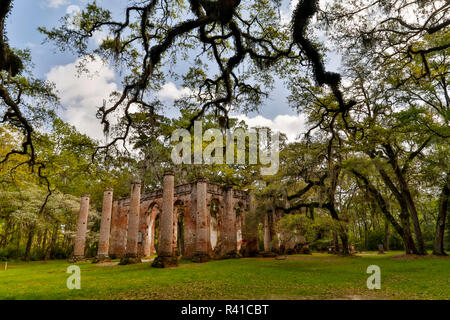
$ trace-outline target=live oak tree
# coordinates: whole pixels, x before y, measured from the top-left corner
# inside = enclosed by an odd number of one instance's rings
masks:
[[[293,103],[304,111],[309,105],[316,120],[308,134],[315,129],[336,133],[334,138],[349,144],[354,152],[364,153],[377,164],[376,170],[399,203],[401,209],[402,231],[394,221],[395,226],[404,237],[407,252],[424,254],[425,250],[419,215],[407,176],[409,171],[417,169],[414,165],[434,144],[448,144],[448,63],[445,58],[448,54],[448,1],[366,1],[362,0],[349,3],[340,1],[333,2],[318,9],[318,23],[326,28],[328,36],[335,41],[336,48],[343,53],[347,93],[352,99],[352,105],[348,112],[341,112],[343,108],[331,108],[326,93],[293,76]],[[354,173],[378,201],[386,214],[384,202],[368,180],[353,168]],[[409,229],[410,219],[413,223],[418,249],[412,240]],[[448,169],[445,164],[440,171],[444,181]],[[443,230],[445,223],[440,217],[438,230]],[[343,126],[336,120],[338,114],[342,115]],[[445,205],[447,201],[444,195],[441,202]],[[445,182],[441,182],[444,186],[442,194],[445,195]]]
[[[124,76],[122,94],[110,105],[105,105],[99,109],[99,116],[105,126],[105,130],[109,130],[110,122],[109,117],[120,111],[119,107],[123,104],[125,117],[133,104],[147,106],[164,76],[161,69],[164,64],[176,63],[180,59],[188,60],[192,66],[187,73],[187,86],[192,86],[195,90],[191,98],[201,107],[194,120],[210,110],[215,110],[226,118],[231,108],[231,103],[251,109],[258,105],[262,96],[266,95],[260,84],[270,85],[272,79],[271,72],[255,72],[258,68],[267,70],[270,65],[274,71],[274,64],[283,56],[293,56],[292,46],[285,49],[288,36],[280,26],[277,11],[277,1],[254,1],[243,3],[235,0],[223,1],[141,1],[138,5],[126,7],[123,21],[113,21],[110,12],[99,7],[95,2],[91,3],[76,17],[65,17],[65,22],[59,29],[41,30],[61,48],[72,48],[80,55],[97,54],[106,59],[111,58],[118,63],[125,63],[131,71]],[[92,35],[102,29],[108,35],[101,45],[93,50],[88,50],[87,42]],[[127,138],[127,129],[123,135],[116,136],[109,145]],[[124,127],[130,127],[132,122],[129,118]],[[204,72],[207,67],[212,69],[210,75]],[[214,63],[205,63],[206,59]]]
[[[242,178],[226,180],[244,186],[256,180],[262,182],[262,196],[270,194],[272,203],[286,213],[295,213],[304,208],[325,211],[338,223],[343,253],[347,253],[352,224],[348,215],[355,217],[357,208],[372,208],[374,214],[367,218],[376,221],[380,213],[402,238],[407,252],[424,254],[429,222],[435,222],[434,253],[443,255],[445,222],[448,209],[448,125],[449,117],[448,72],[449,26],[447,1],[405,0],[388,1],[368,0],[320,2],[316,0],[301,0],[296,4],[289,25],[282,24],[279,13],[280,1],[199,0],[181,1],[143,0],[129,3],[118,20],[112,19],[112,13],[91,0],[80,13],[64,18],[59,28],[40,30],[62,50],[72,50],[86,60],[98,56],[113,63],[123,74],[121,92],[115,93],[98,109],[98,117],[111,141],[105,146],[94,146],[94,155],[102,159],[96,163],[102,169],[97,173],[105,179],[113,166],[110,152],[120,141],[131,144],[143,153],[142,162],[121,155],[127,175],[157,176],[166,164],[168,150],[157,138],[165,124],[163,110],[155,101],[156,93],[169,75],[181,80],[190,93],[178,106],[188,107],[187,118],[172,124],[191,129],[195,119],[211,117],[220,128],[233,127],[228,113],[255,111],[271,89],[275,76],[288,79],[292,91],[291,104],[309,117],[309,131],[299,144],[287,145],[284,165],[290,169],[265,181],[250,167],[231,168],[226,177],[232,177],[236,170]],[[5,22],[12,0],[0,4],[1,31],[0,46],[0,65],[2,76],[0,109],[4,123],[19,129],[23,136],[21,149],[6,150],[4,163],[15,156],[37,169],[41,178],[45,163],[40,161],[34,145],[36,121],[45,119],[56,98],[48,84],[29,78],[26,53],[11,49],[5,36]],[[326,71],[323,54],[332,47],[329,42],[324,46],[317,42],[316,32],[323,30],[344,57],[342,74]],[[425,209],[424,193],[440,203],[435,216]],[[353,192],[369,196],[360,206],[352,205]],[[101,44],[93,47],[90,39],[101,32],[105,35]],[[160,162],[151,167],[153,153],[145,145],[156,148]],[[181,61],[188,65],[188,70],[174,71]],[[117,186],[125,177],[117,173]],[[295,182],[291,188],[285,188],[287,182]],[[21,99],[24,94],[34,99]]]
[[[66,16],[62,27],[51,30],[40,29],[62,49],[71,48],[81,56],[96,54],[106,59],[111,58],[118,63],[125,63],[131,72],[124,76],[123,91],[110,106],[101,106],[98,114],[107,133],[110,128],[110,118],[122,108],[126,121],[122,134],[115,137],[105,148],[114,145],[117,141],[126,139],[133,122],[128,112],[133,104],[148,106],[151,95],[158,87],[158,83],[163,77],[161,65],[182,58],[190,61],[192,66],[185,76],[187,86],[192,89],[192,99],[202,107],[191,120],[195,120],[210,110],[225,120],[224,124],[228,127],[228,113],[238,105],[245,111],[255,109],[267,93],[261,88],[270,88],[273,73],[285,71],[291,59],[299,63],[310,62],[315,80],[319,86],[328,86],[337,102],[337,108],[332,111],[336,116],[346,114],[355,102],[346,102],[339,87],[341,78],[339,74],[326,71],[322,57],[315,43],[309,39],[308,29],[310,21],[318,11],[317,1],[300,1],[294,11],[291,26],[281,25],[278,13],[279,1],[253,1],[243,2],[235,0],[219,1],[174,1],[170,2],[153,0],[126,7],[122,22],[111,19],[111,13],[92,2],[80,13],[73,17]],[[106,32],[108,36],[97,49],[89,50],[88,41],[98,31]],[[214,61],[214,66],[200,61],[205,58]],[[212,72],[205,72],[208,67]]]
[[[9,150],[5,153],[0,155],[0,164],[7,162],[14,155],[24,156],[20,165],[29,165],[32,170],[36,172],[46,185],[50,194],[50,184],[47,178],[44,174],[45,165],[37,160],[37,152],[34,145],[34,133],[36,128],[52,118],[54,109],[57,102],[57,98],[53,91],[53,86],[49,83],[33,77],[31,71],[32,66],[29,52],[17,50],[9,46],[7,37],[6,26],[6,20],[12,9],[12,0],[5,0],[0,5],[0,125],[8,125],[18,130],[22,137],[22,141],[19,147]]]
[[[78,132],[74,128],[56,117],[53,122],[46,125],[51,128],[45,132],[34,131],[34,142],[37,152],[36,160],[46,166],[45,174],[49,181],[52,194],[48,196],[47,186],[40,183],[40,178],[23,165],[27,159],[26,155],[11,155],[8,161],[0,165],[0,259],[21,257],[26,260],[35,259],[66,258],[72,250],[79,207],[79,197],[86,193],[91,194],[91,212],[89,246],[95,246],[95,237],[99,228],[99,221],[96,212],[101,210],[104,190],[108,187],[114,187],[116,196],[123,196],[129,193],[128,183],[132,175],[123,164],[123,160],[119,158],[113,162],[106,160],[92,166],[92,154],[98,145],[94,140]],[[21,140],[20,132],[11,127],[0,126],[0,153],[5,154],[10,150],[20,146]]]

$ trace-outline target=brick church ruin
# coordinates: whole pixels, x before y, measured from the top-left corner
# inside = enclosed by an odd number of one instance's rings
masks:
[[[163,188],[141,195],[141,183],[132,182],[130,197],[113,200],[113,190],[106,190],[104,194],[97,261],[103,261],[112,258],[121,258],[121,264],[141,262],[139,258],[157,254],[157,258],[153,262],[153,267],[164,267],[177,265],[178,258],[188,259],[197,262],[230,257],[249,256],[258,252],[258,235],[257,226],[253,224],[246,225],[246,214],[254,209],[254,198],[249,192],[211,183],[204,179],[200,179],[192,183],[175,186],[173,172],[167,171],[164,175]],[[84,195],[81,200],[80,212],[74,250],[74,260],[84,259],[89,201],[89,195]]]

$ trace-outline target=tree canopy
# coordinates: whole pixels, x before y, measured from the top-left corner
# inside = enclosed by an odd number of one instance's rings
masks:
[[[39,224],[40,214],[53,221],[55,226],[63,224],[61,209],[46,201],[52,196],[78,196],[90,189],[94,197],[94,206],[100,206],[102,189],[111,185],[121,194],[126,194],[129,178],[139,175],[146,190],[159,187],[164,169],[173,167],[180,182],[202,176],[240,188],[251,188],[259,199],[256,218],[261,225],[267,215],[272,227],[272,237],[276,237],[276,225],[286,234],[303,234],[311,244],[327,239],[347,255],[353,242],[365,250],[377,240],[387,247],[390,239],[409,254],[426,254],[428,250],[444,256],[448,229],[450,108],[449,81],[449,1],[413,0],[380,1],[376,0],[333,1],[303,0],[295,2],[290,21],[285,24],[280,15],[281,1],[241,0],[152,0],[130,1],[118,18],[95,1],[89,1],[79,14],[63,16],[60,26],[50,29],[40,28],[46,39],[62,51],[70,50],[86,62],[97,56],[122,70],[121,89],[105,99],[96,114],[110,142],[103,145],[81,134],[54,114],[59,99],[52,84],[32,77],[30,53],[9,47],[4,25],[14,1],[10,0],[0,4],[0,105],[2,146],[0,156],[2,183],[7,185],[9,203],[0,218],[6,225],[23,224],[28,226],[28,239],[32,247],[35,230],[48,230]],[[257,165],[204,165],[188,168],[184,165],[173,165],[170,160],[170,134],[179,127],[191,130],[195,120],[202,119],[208,128],[227,129],[246,125],[231,117],[232,113],[257,111],[279,78],[289,89],[291,107],[308,118],[307,132],[295,141],[283,141],[280,154],[280,171],[272,176],[260,176]],[[179,119],[169,119],[156,93],[171,76],[181,80],[190,93],[175,102],[182,115]],[[329,50],[339,52],[343,60],[338,72],[327,71],[325,59]],[[19,207],[15,193],[21,187],[30,191],[20,199],[27,199],[31,207]],[[38,211],[30,199],[42,199],[42,181],[46,185],[47,199]],[[93,46],[88,41],[101,31],[104,36],[100,44]],[[4,247],[10,241],[11,231],[1,227]],[[19,185],[16,176],[25,176],[29,187]],[[187,63],[186,71],[174,71],[181,62]],[[33,173],[21,171],[22,165],[29,165]]]

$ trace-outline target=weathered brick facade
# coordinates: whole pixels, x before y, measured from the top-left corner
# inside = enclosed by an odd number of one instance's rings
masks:
[[[104,192],[104,197],[103,201],[100,231],[97,260],[100,261],[109,259],[109,241],[110,235],[111,219],[113,203],[113,189],[109,189]]]
[[[216,258],[238,256],[239,249],[245,255],[252,255],[258,251],[257,226],[255,222],[247,224],[246,219],[250,210],[254,210],[254,201],[247,191],[237,190],[230,187],[211,183],[204,179],[200,179],[196,182],[175,186],[173,174],[169,172],[165,176],[164,188],[140,195],[140,184],[134,183],[132,187],[132,198],[122,198],[112,202],[112,190],[105,192],[105,206],[110,206],[103,209],[105,216],[102,220],[111,221],[109,239],[105,235],[107,228],[102,222],[100,239],[99,256],[108,254],[110,258],[145,257],[156,253],[158,256],[169,257],[174,261],[181,255],[183,258],[201,262]],[[211,204],[216,209],[215,216],[211,218]],[[81,247],[82,238],[78,242]]]
[[[83,195],[81,199],[79,215],[78,220],[77,234],[76,235],[74,249],[74,260],[76,261],[80,260],[84,260],[85,256],[85,248],[87,228],[88,216],[89,209],[90,195]]]

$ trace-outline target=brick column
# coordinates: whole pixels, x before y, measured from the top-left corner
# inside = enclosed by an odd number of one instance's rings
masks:
[[[97,261],[110,260],[108,255],[109,247],[109,241],[111,224],[111,220],[113,200],[113,189],[107,189],[104,193],[102,211],[100,230],[99,242],[98,247]]]
[[[210,260],[209,250],[211,243],[208,220],[208,216],[207,195],[207,189],[208,183],[206,179],[200,179],[197,181],[196,192],[197,197],[196,206],[197,213],[196,216],[196,251],[193,257],[192,261],[197,262],[204,262]]]
[[[138,240],[139,224],[140,206],[141,186],[141,182],[132,182],[131,186],[131,190],[130,207],[128,217],[128,225],[126,247],[126,252],[125,257],[121,260],[120,264],[128,264],[137,263],[141,262],[138,257],[137,250]]]
[[[87,228],[88,215],[89,207],[90,195],[83,195],[81,199],[79,215],[78,220],[77,234],[76,234],[74,250],[74,260],[76,261],[85,260],[85,248]]]
[[[125,200],[123,199],[119,201],[118,210],[118,219],[117,234],[115,252],[117,258],[124,258],[126,254],[127,235],[128,223],[128,218],[129,208],[125,204]]]
[[[109,257],[114,259],[117,257],[117,253],[116,249],[117,247],[118,233],[119,215],[118,204],[119,202],[116,200],[117,201],[113,201],[112,209],[111,226],[109,246]]]
[[[223,233],[222,238],[223,243],[223,247],[222,252],[228,257],[233,257],[233,258],[237,256],[237,239],[236,220],[236,216],[233,204],[233,190],[231,186],[226,186],[225,191],[224,204],[225,208],[224,212],[222,229]]]
[[[184,225],[184,248],[183,259],[192,259],[196,249],[196,188],[196,182],[191,185],[191,190],[190,201],[187,201],[185,210]]]
[[[158,248],[158,256],[152,264],[153,267],[162,268],[170,266],[176,266],[178,262],[177,258],[174,254],[173,250],[174,210],[174,175],[172,171],[167,171],[164,173],[162,209],[160,220],[160,234]]]

